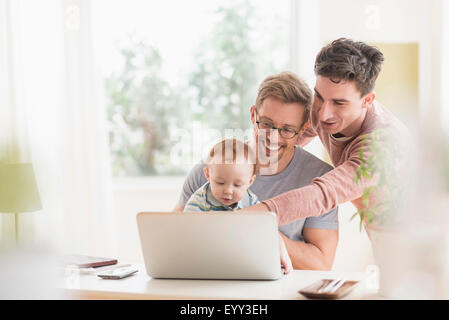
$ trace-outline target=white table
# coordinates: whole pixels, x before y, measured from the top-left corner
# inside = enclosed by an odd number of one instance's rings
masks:
[[[377,282],[372,273],[358,272],[314,271],[296,270],[279,280],[271,281],[217,280],[187,280],[165,279],[154,279],[147,275],[144,265],[135,265],[140,270],[132,276],[118,280],[106,280],[92,274],[82,275],[75,273],[68,274],[65,279],[65,287],[64,292],[67,298],[78,299],[167,299],[171,300],[182,299],[194,300],[199,299],[212,299],[223,300],[234,299],[268,300],[307,299],[297,291],[319,280],[325,278],[330,279],[343,276],[348,280],[360,280],[359,286],[342,299],[377,299]]]

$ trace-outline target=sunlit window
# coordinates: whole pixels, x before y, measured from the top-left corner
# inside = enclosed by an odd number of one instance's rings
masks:
[[[181,1],[119,1],[97,0],[92,2],[92,15],[96,61],[103,78],[103,92],[107,110],[110,149],[114,176],[177,175],[184,175],[199,157],[201,152],[194,137],[196,128],[202,132],[199,137],[204,143],[217,138],[217,133],[224,135],[226,129],[250,129],[249,107],[254,104],[258,85],[269,74],[286,70],[289,64],[289,1],[213,1],[209,0]]]

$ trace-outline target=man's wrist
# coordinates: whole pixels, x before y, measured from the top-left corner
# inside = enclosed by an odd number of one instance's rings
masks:
[[[277,217],[278,215],[278,213],[277,208],[274,202],[270,199],[271,200],[266,200],[260,203],[263,203],[266,210],[266,211],[273,212]]]
[[[261,202],[259,203],[263,205],[265,211],[271,211],[269,205],[268,206],[266,202]]]

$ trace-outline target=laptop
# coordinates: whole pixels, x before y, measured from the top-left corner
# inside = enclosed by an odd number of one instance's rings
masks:
[[[146,270],[148,275],[153,278],[200,279],[273,280],[281,278],[283,274],[280,263],[279,236],[276,215],[270,212],[222,212],[141,212],[137,214],[137,223]]]

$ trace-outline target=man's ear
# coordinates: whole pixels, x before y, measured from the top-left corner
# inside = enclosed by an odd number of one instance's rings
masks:
[[[252,105],[250,109],[251,122],[253,123],[254,126],[256,120],[255,117],[255,105]]]
[[[203,168],[203,171],[205,176],[207,180],[208,181],[210,182],[209,168],[207,166]]]
[[[249,182],[249,186],[251,186],[255,180],[256,176],[257,175],[253,175],[250,180]]]
[[[375,99],[375,94],[374,92],[370,92],[366,94],[363,100],[363,104],[362,107],[366,108],[372,105]]]

